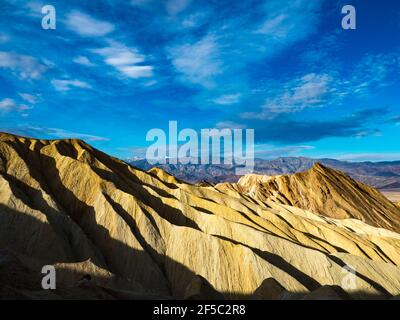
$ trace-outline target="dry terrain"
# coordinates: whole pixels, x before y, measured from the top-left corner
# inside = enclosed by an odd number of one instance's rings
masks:
[[[400,202],[400,189],[390,189],[386,190],[382,190],[382,192],[387,198],[393,202],[398,203]]]
[[[336,171],[317,165],[302,176],[278,178],[271,182],[271,189],[265,190],[265,178],[244,177],[242,185],[210,186],[196,186],[180,181],[158,168],[145,172],[107,155],[78,140],[36,140],[0,133],[0,298],[33,299],[142,299],[147,298],[184,299],[386,299],[400,295],[400,237],[398,233],[400,210],[371,188],[359,183]],[[57,289],[50,291],[41,289],[41,267],[50,264],[57,269]],[[353,286],[346,283],[351,273]],[[307,185],[309,178],[313,185]]]

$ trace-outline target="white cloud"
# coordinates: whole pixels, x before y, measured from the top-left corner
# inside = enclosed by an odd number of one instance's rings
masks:
[[[31,104],[35,104],[37,101],[37,96],[31,95],[32,94],[23,93],[19,93],[19,95],[22,99]]]
[[[43,64],[38,62],[35,58],[26,55],[22,55],[11,52],[0,51],[0,68],[6,68],[11,70],[17,73],[19,78],[24,79],[36,79],[40,77],[42,73],[43,73],[47,70],[47,66]]]
[[[269,44],[282,45],[287,46],[303,39],[307,37],[317,29],[316,25],[319,15],[319,11],[324,0],[315,0],[311,1],[307,0],[298,0],[294,1],[290,0],[272,0],[267,2],[264,6],[266,17],[262,24],[258,28],[255,33],[265,36],[269,43]]]
[[[78,56],[73,59],[73,62],[78,64],[91,67],[91,66],[95,66],[94,65],[86,56]]]
[[[73,138],[82,139],[88,141],[107,141],[111,140],[107,138],[94,135],[73,132],[66,130],[58,128],[53,128],[37,127],[31,126],[27,128],[27,129],[31,131],[35,131],[41,134],[45,134],[56,138],[64,139]]]
[[[356,66],[352,76],[349,81],[352,85],[351,92],[360,94],[367,93],[372,86],[383,87],[388,85],[388,77],[391,72],[400,70],[398,63],[400,63],[400,60],[397,55],[387,54],[379,54],[375,55],[371,54],[366,54]]]
[[[181,23],[181,26],[184,28],[192,28],[197,27],[200,25],[202,25],[207,18],[207,14],[204,12],[199,12],[197,13],[191,14],[184,17]]]
[[[271,119],[281,114],[298,112],[307,108],[320,106],[325,102],[328,95],[331,91],[329,86],[332,80],[328,74],[320,74],[310,73],[298,79],[293,80],[284,85],[284,89],[277,92],[276,94],[269,98],[263,106],[261,112],[248,112],[241,115],[243,118],[250,119]]]
[[[219,129],[245,129],[246,127],[246,125],[241,124],[231,121],[221,121],[216,124],[216,128]]]
[[[0,110],[7,111],[8,111],[14,108],[15,106],[15,101],[9,98],[6,98],[0,101]]]
[[[285,14],[281,14],[266,20],[262,25],[256,32],[262,34],[271,36],[272,38],[279,39],[283,39],[288,36],[288,32],[290,31],[287,27],[288,21],[287,21],[289,17]]]
[[[185,44],[174,47],[169,50],[172,62],[177,71],[182,74],[183,80],[202,85],[206,87],[213,86],[213,77],[221,73],[222,62],[218,57],[219,49],[216,40],[214,36],[209,35],[192,44]]]
[[[86,82],[76,79],[72,80],[58,79],[53,79],[51,82],[54,87],[57,91],[65,92],[70,90],[74,88],[86,89],[90,89],[92,87],[87,83]]]
[[[121,44],[114,43],[112,46],[100,49],[96,49],[95,52],[101,55],[105,58],[105,62],[108,64],[116,67],[119,66],[134,64],[144,62],[144,56],[140,55],[136,49],[129,48]]]
[[[144,78],[153,76],[153,67],[149,65],[136,65],[145,61],[145,56],[139,53],[137,49],[125,46],[126,45],[111,40],[109,47],[98,49],[92,50],[103,57],[105,63],[114,67],[121,73],[126,76],[133,79]]]
[[[28,11],[28,15],[35,18],[42,18],[43,16],[41,12],[42,9],[46,4],[40,1],[33,0],[35,1],[28,1],[24,6]]]
[[[4,98],[6,99],[0,100],[0,111],[7,112],[14,111],[24,112],[31,109],[33,108],[23,104],[17,104],[14,100],[9,98]]]
[[[280,147],[276,147],[272,145],[264,144],[256,144],[254,148],[254,152],[256,157],[265,158],[274,158],[282,156],[298,156],[304,151],[312,150],[316,148],[314,146],[304,145],[288,146]]]
[[[17,110],[20,111],[24,112],[25,111],[33,109],[33,107],[23,104],[20,105],[19,104]]]
[[[150,80],[146,82],[143,84],[145,87],[151,87],[157,84],[158,82],[155,80]]]
[[[241,94],[239,93],[235,93],[237,94],[231,94],[223,95],[213,100],[214,103],[222,105],[227,105],[236,104],[240,102]]]
[[[69,13],[67,17],[66,24],[69,29],[77,33],[82,36],[87,37],[95,37],[104,36],[110,33],[115,29],[114,25],[108,22],[99,20],[92,17],[82,12],[76,10]]]
[[[297,86],[293,88],[293,90],[291,98],[296,104],[299,103],[303,106],[306,104],[311,104],[320,103],[324,95],[328,90],[328,85],[330,80],[330,76],[326,74],[319,75],[317,74],[308,74],[301,79]]]
[[[150,77],[153,75],[153,67],[151,66],[137,66],[134,65],[130,66],[122,66],[118,67],[118,70],[130,78],[137,79],[137,78]]]

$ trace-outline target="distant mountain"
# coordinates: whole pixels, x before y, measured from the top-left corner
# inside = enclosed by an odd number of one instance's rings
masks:
[[[298,173],[312,168],[315,163],[318,162],[328,167],[342,171],[348,174],[353,178],[378,189],[395,189],[400,188],[400,161],[388,162],[349,162],[332,159],[314,159],[302,157],[283,157],[272,160],[256,159],[255,162],[254,174],[265,175],[277,175]],[[175,165],[168,164],[156,166],[180,179],[192,183],[206,182],[214,184],[224,182],[237,182],[240,177],[235,174],[235,166],[222,164],[218,165],[211,164],[207,165],[197,164],[199,165],[189,164],[186,165],[180,164]],[[144,170],[148,170],[154,166],[148,163],[145,159],[129,161],[130,164]]]

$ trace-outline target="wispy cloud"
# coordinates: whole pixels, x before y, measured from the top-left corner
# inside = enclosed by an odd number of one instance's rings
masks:
[[[284,85],[283,90],[278,92],[275,96],[269,97],[262,108],[261,112],[247,112],[242,114],[242,118],[247,119],[271,119],[281,114],[292,113],[301,111],[307,108],[319,106],[326,101],[327,96],[331,90],[329,86],[331,79],[329,75],[325,74],[316,74],[312,73],[291,81]]]
[[[340,50],[340,31],[336,31],[324,35],[319,39],[310,43],[308,43],[307,47],[303,52],[300,57],[302,62],[307,69],[321,72],[321,70],[327,69],[331,70],[336,69],[337,59],[339,55],[338,53]]]
[[[323,0],[307,1],[308,0],[286,1],[281,1],[274,0],[265,2],[264,11],[266,13],[266,17],[260,26],[256,29],[255,33],[263,35],[273,44],[286,46],[290,45],[305,38],[314,32],[320,15],[320,11]]]
[[[42,15],[41,11],[44,5],[46,4],[43,2],[34,0],[32,1],[28,1],[24,4],[23,8],[27,10],[27,14],[32,17],[36,18],[40,18],[44,16]]]
[[[316,148],[314,146],[304,145],[287,146],[283,147],[277,147],[272,145],[264,144],[256,144],[254,147],[254,151],[255,157],[264,158],[274,158],[282,156],[297,156],[301,155],[302,152],[312,150]]]
[[[68,91],[74,88],[85,89],[91,89],[91,86],[87,83],[83,81],[76,79],[71,80],[67,79],[53,79],[51,82],[53,86],[57,91],[64,92]]]
[[[58,128],[52,128],[40,127],[30,126],[26,128],[26,129],[31,132],[35,132],[38,134],[44,135],[56,138],[64,139],[71,138],[83,139],[84,140],[93,142],[100,141],[109,141],[110,139],[104,137],[93,135],[81,133],[72,132],[70,131]]]
[[[350,83],[353,84],[352,93],[361,94],[366,94],[372,86],[380,87],[384,87],[389,84],[388,79],[388,75],[393,72],[400,72],[400,59],[397,54],[366,54],[357,65],[352,76],[349,80]]]
[[[217,123],[216,126],[217,129],[245,129],[246,127],[246,125],[245,124],[241,124],[231,121],[221,121]]]
[[[31,56],[26,55],[22,55],[12,52],[0,51],[0,68],[5,68],[10,70],[16,73],[19,78],[24,79],[36,79],[40,77],[48,68],[45,64],[40,62],[35,58]]]
[[[284,14],[280,14],[278,15],[273,17],[266,20],[260,27],[256,32],[261,34],[268,35],[278,40],[279,39],[285,39],[287,36],[290,29],[287,28],[287,23],[288,15]]]
[[[208,14],[205,12],[196,12],[184,17],[181,23],[181,26],[188,29],[200,26],[201,25],[208,20],[206,19]]]
[[[169,51],[171,60],[176,69],[182,76],[183,80],[202,85],[206,87],[212,86],[214,76],[220,74],[222,71],[222,62],[218,56],[219,49],[215,36],[208,35],[200,40],[192,43],[186,43],[170,48]]]
[[[238,82],[238,74],[242,75],[241,82],[245,85],[247,78],[245,70],[250,64],[263,59],[267,61],[295,43],[305,39],[313,33],[319,20],[321,5],[324,0],[307,1],[303,0],[293,1],[272,0],[256,4],[252,3],[240,5],[242,11],[258,10],[256,19],[250,14],[237,15],[232,4],[234,16],[223,16],[220,12],[208,13],[207,9],[193,12],[185,18],[181,24],[184,28],[190,29],[198,24],[205,12],[213,16],[208,19],[215,19],[218,23],[209,22],[201,31],[202,36],[195,35],[184,37],[182,43],[176,40],[174,45],[169,46],[169,57],[181,81],[187,85],[197,84],[209,89],[214,88],[218,85],[227,85],[232,86]]]
[[[25,104],[17,104],[13,99],[9,98],[4,98],[6,99],[0,100],[0,111],[7,112],[15,111],[24,112],[25,112],[33,107],[31,107]]]
[[[227,105],[236,104],[240,102],[241,95],[240,93],[236,93],[234,94],[229,94],[223,95],[213,100],[214,103],[221,105]]]
[[[89,57],[83,56],[78,56],[73,59],[73,62],[81,65],[82,65],[90,67],[95,65],[87,58]]]
[[[114,31],[115,28],[113,24],[106,21],[99,20],[94,18],[87,14],[76,10],[71,12],[67,15],[66,24],[69,29],[77,33],[82,36],[87,37],[95,37],[104,36]]]
[[[347,98],[351,96],[359,99],[369,94],[374,90],[390,85],[389,74],[400,70],[397,64],[400,59],[392,54],[385,55],[379,54],[375,55],[367,54],[352,68],[345,73],[340,72],[336,66],[330,65],[320,69],[321,73],[311,73],[285,81],[287,82],[280,81],[276,87],[272,86],[264,92],[266,99],[260,110],[241,113],[241,118],[246,119],[257,119],[261,120],[272,119],[280,115],[285,114],[297,113],[309,108],[336,106],[341,105]]]
[[[19,96],[25,101],[31,104],[36,104],[38,99],[38,97],[34,95],[26,93],[19,93]]]
[[[121,43],[113,41],[110,41],[110,46],[98,49],[94,49],[93,51],[103,57],[105,63],[112,66],[125,76],[134,79],[152,77],[153,75],[153,66],[147,65],[141,65],[145,60],[145,56],[139,53],[137,49],[129,47]]]
[[[6,99],[0,100],[0,110],[7,111],[8,111],[14,108],[15,107],[15,103],[12,99],[8,98],[4,98]]]

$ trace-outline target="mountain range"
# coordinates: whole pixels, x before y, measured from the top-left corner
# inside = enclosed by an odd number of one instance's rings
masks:
[[[38,140],[2,133],[0,139],[0,298],[5,299],[392,299],[400,296],[400,207],[387,200],[380,192],[340,172],[317,163],[302,174],[269,177],[253,175],[243,177],[236,183],[194,185],[183,181],[158,168],[144,171],[106,154],[77,139],[55,140]],[[56,269],[57,288],[53,290],[44,290],[41,285],[42,277],[41,270],[48,264]]]
[[[277,175],[298,173],[309,169],[317,162],[331,168],[340,170],[348,174],[352,177],[375,188],[386,190],[396,189],[400,189],[400,161],[386,162],[350,162],[331,159],[314,159],[302,157],[282,157],[273,160],[255,159],[255,165],[253,173],[263,175]],[[180,179],[192,183],[207,182],[213,184],[223,182],[237,182],[240,177],[235,174],[236,165],[214,164],[178,164],[176,165],[170,164],[157,165],[157,166]],[[143,159],[127,160],[132,165],[147,171],[154,166]]]

